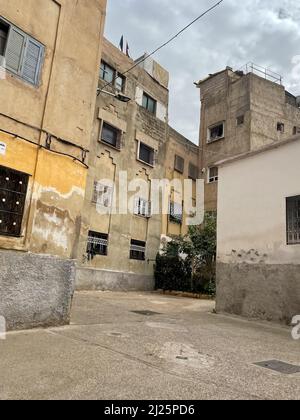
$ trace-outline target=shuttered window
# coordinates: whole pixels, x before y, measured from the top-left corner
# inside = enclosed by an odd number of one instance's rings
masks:
[[[189,178],[193,180],[197,180],[198,176],[198,170],[197,166],[193,165],[194,164],[189,164]]]
[[[300,196],[296,196],[294,197],[290,197],[286,199],[287,224],[287,245],[295,245],[300,244]]]
[[[169,218],[170,222],[178,224],[182,224],[183,220],[183,208],[182,204],[176,203],[174,202],[170,202],[169,214]]]
[[[151,202],[147,200],[143,199],[139,197],[135,197],[134,204],[134,214],[138,216],[141,216],[146,218],[150,218],[151,216]]]
[[[21,232],[25,203],[29,177],[28,175],[2,166],[0,166],[0,235],[7,236],[20,236]]]
[[[44,46],[34,39],[8,22],[3,21],[0,18],[0,25],[6,24],[9,28],[5,46],[5,51],[6,69],[11,72],[17,75],[28,82],[34,85],[38,84],[40,76],[41,64],[44,53]]]
[[[184,172],[185,161],[184,160],[181,156],[176,155],[175,158],[175,170],[180,173],[183,174]]]

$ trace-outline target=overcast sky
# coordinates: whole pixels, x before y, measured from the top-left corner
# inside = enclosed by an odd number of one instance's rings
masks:
[[[173,127],[193,141],[198,142],[200,104],[199,93],[193,83],[213,72],[219,71],[228,66],[238,69],[248,62],[253,62],[282,74],[285,86],[295,95],[300,95],[300,0],[224,0],[224,2],[208,16],[198,22],[154,57],[159,62],[170,72],[170,123]],[[135,59],[145,52],[150,52],[160,45],[217,1],[215,0],[108,0],[106,27],[106,37],[117,46],[122,35],[128,40],[131,56]]]

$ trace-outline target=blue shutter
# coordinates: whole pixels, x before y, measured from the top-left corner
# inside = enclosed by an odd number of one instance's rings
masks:
[[[25,34],[15,28],[11,26],[10,29],[7,44],[5,56],[6,60],[6,68],[11,71],[15,73],[20,74],[21,67],[24,47],[25,43]]]
[[[28,38],[24,56],[22,71],[22,77],[27,81],[33,84],[37,84],[39,80],[39,77],[42,57],[44,48],[42,45],[30,38]]]

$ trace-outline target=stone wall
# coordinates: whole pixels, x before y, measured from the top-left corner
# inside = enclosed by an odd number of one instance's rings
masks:
[[[74,289],[75,275],[75,262],[71,260],[64,260],[49,256],[8,251],[6,252],[0,252],[0,264],[1,268],[0,275],[0,316],[5,317],[8,330],[14,330],[65,325],[69,323],[71,306]]]

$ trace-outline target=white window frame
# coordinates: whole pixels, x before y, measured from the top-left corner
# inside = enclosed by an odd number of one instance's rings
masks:
[[[147,200],[140,197],[135,197],[134,202],[134,215],[146,218],[148,219],[151,218],[151,202]]]
[[[108,185],[105,184],[100,181],[94,181],[93,193],[92,202],[93,203],[98,207],[98,206],[106,209],[110,209],[112,207],[113,199],[113,193],[114,191],[112,186]]]
[[[225,138],[225,121],[221,121],[213,125],[208,127],[207,132],[207,142],[208,144],[213,143],[217,141],[221,140]],[[218,136],[218,137],[212,139],[211,136],[211,131],[215,128],[222,125],[223,125],[223,132],[222,136]]]
[[[208,168],[208,183],[210,183],[208,184],[217,183],[219,179],[219,168],[215,166],[213,167]],[[211,176],[211,171],[212,169],[216,169],[216,167],[218,171],[218,175],[216,176]]]
[[[152,168],[154,168],[155,164],[155,160],[156,152],[154,148],[145,143],[141,141],[138,141],[137,154],[137,161],[138,161]],[[143,145],[147,147],[152,150],[153,150],[153,162],[152,164],[141,159],[140,158],[140,153],[141,145]]]

